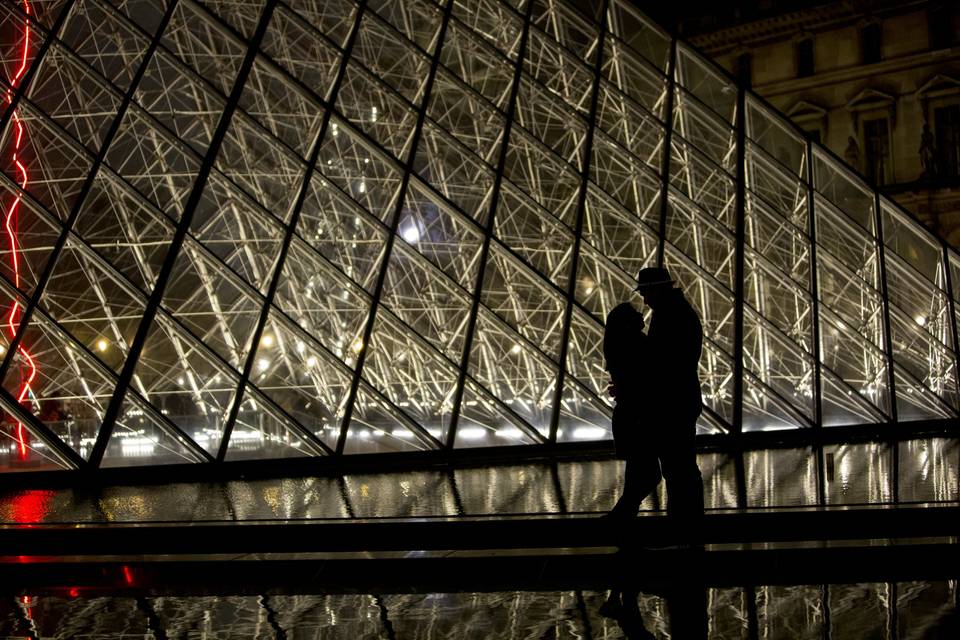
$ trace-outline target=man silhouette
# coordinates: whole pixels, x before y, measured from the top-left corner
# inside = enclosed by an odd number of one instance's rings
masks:
[[[666,269],[655,267],[640,269],[636,290],[653,312],[647,335],[649,360],[654,369],[649,379],[653,386],[648,414],[651,434],[666,484],[667,498],[667,513],[680,535],[688,538],[695,537],[704,508],[702,476],[696,461],[695,444],[696,423],[702,409],[702,401],[698,369],[702,346],[702,326],[697,313],[674,283]]]

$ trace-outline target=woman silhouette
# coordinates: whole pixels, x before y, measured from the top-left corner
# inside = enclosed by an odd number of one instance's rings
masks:
[[[629,303],[620,303],[607,316],[603,342],[603,351],[611,382],[608,388],[610,395],[616,399],[612,422],[612,428],[617,457],[626,461],[623,494],[608,515],[612,517],[631,518],[635,516],[643,499],[655,490],[661,479],[659,463],[651,437],[643,438],[642,430],[645,412],[649,409],[648,391],[651,385],[645,380],[650,365],[647,361],[647,336],[643,333],[644,323],[643,316]]]

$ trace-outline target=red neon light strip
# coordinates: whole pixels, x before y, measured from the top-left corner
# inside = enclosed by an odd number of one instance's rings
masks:
[[[20,175],[19,185],[20,190],[6,213],[5,227],[10,246],[11,261],[14,273],[14,281],[16,288],[20,287],[20,278],[17,234],[19,205],[28,183],[28,175],[26,167],[18,156],[22,145],[25,128],[18,112],[14,110],[13,117],[16,131],[12,159]],[[21,387],[17,402],[21,404],[30,392],[32,384],[37,374],[37,369],[34,359],[22,344],[18,348],[18,353],[26,361],[29,371],[25,379],[21,373]],[[11,82],[12,89],[16,89],[27,68],[30,43],[30,32],[28,24],[24,29],[23,44],[20,66]],[[16,333],[16,326],[20,311],[20,303],[14,296],[7,320],[7,328],[12,341]],[[21,457],[26,457],[26,443],[23,423],[17,422],[17,437]],[[28,0],[23,0],[24,9],[29,19],[32,11]],[[13,96],[9,89],[7,95],[8,104],[12,104]]]

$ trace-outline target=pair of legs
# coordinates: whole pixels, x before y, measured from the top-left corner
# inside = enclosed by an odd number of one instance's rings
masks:
[[[696,461],[695,444],[695,417],[670,426],[671,431],[644,445],[640,443],[626,458],[623,493],[611,513],[618,516],[631,517],[635,516],[643,500],[656,489],[662,477],[666,481],[667,503],[667,514],[679,529],[688,534],[695,534],[704,511],[703,485],[702,476]]]

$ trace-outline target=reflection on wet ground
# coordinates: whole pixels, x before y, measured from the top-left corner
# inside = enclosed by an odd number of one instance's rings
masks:
[[[224,596],[96,597],[28,595],[0,600],[0,637],[63,638],[95,637],[101,640],[125,638],[298,638],[351,639],[372,638],[422,640],[475,639],[515,639],[718,638],[815,639],[869,638],[954,639],[960,636],[957,581],[709,588],[692,598],[704,604],[703,627],[695,628],[697,614],[672,594],[639,594],[636,598],[636,617],[611,618],[600,614],[608,593],[595,591],[393,594]]]
[[[75,488],[10,490],[0,493],[0,523],[60,522],[216,521],[221,520],[361,518],[604,512],[610,509],[621,491],[622,461],[602,459],[545,463],[511,464],[323,477],[307,477],[100,487],[96,490]],[[927,438],[902,442],[896,447],[871,443],[832,445],[818,451],[812,448],[786,448],[744,452],[741,473],[737,456],[720,453],[700,453],[697,460],[703,473],[706,507],[716,509],[852,505],[894,503],[933,502],[958,501],[960,446],[955,438]],[[642,510],[656,511],[666,504],[663,488],[644,502]]]

